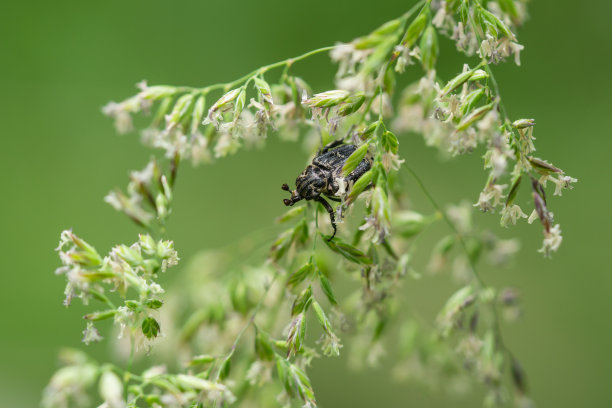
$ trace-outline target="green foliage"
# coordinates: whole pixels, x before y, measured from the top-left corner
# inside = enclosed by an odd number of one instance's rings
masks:
[[[499,208],[503,227],[528,217],[515,202],[522,180],[530,180],[534,208],[529,221],[539,218],[545,235],[542,251],[548,257],[560,247],[561,233],[550,212],[545,189],[550,180],[557,195],[577,181],[544,160],[533,157],[533,119],[511,120],[506,114],[491,66],[512,55],[518,65],[521,48],[514,33],[525,17],[524,2],[459,0],[444,2],[421,1],[402,16],[349,43],[323,48],[260,68],[234,81],[200,88],[140,85],[141,91],[133,97],[106,105],[104,112],[114,118],[118,131],[132,129],[131,115],[156,108],[152,122],[143,132],[144,143],[164,151],[167,172],[154,159],[140,172],[132,172],[126,192],[111,192],[105,200],[146,231],[133,246],[118,245],[104,258],[93,247],[70,231],[63,231],[58,251],[63,265],[56,271],[67,278],[66,305],[75,297],[104,303],[104,309],[86,314],[85,344],[103,339],[93,323],[111,318],[131,348],[127,365],[100,364],[75,351],[53,377],[44,395],[44,406],[84,405],[90,388],[97,383],[105,406],[226,406],[247,401],[256,406],[270,406],[275,399],[286,405],[316,406],[315,393],[306,370],[318,353],[311,345],[314,334],[324,356],[338,356],[342,347],[339,334],[347,338],[352,359],[374,365],[387,346],[384,341],[399,327],[401,341],[396,350],[395,372],[406,378],[413,366],[427,367],[427,376],[448,379],[466,375],[465,366],[487,391],[487,404],[527,403],[525,374],[502,338],[498,309],[515,310],[518,297],[510,290],[499,291],[484,284],[476,267],[485,257],[496,266],[504,263],[519,249],[516,243],[478,229],[472,219],[473,206],[491,212]],[[268,134],[300,134],[311,148],[335,139],[358,146],[330,182],[338,184],[336,218],[341,222],[339,235],[333,238],[322,233],[318,205],[294,207],[276,219],[284,228],[268,246],[267,258],[260,262],[241,256],[240,249],[207,254],[182,270],[185,285],[165,291],[157,282],[158,274],[179,261],[172,242],[162,239],[172,207],[174,183],[180,164],[187,159],[196,164],[233,154],[243,147],[263,145]],[[444,211],[401,157],[400,140],[409,131],[421,133],[427,143],[453,155],[469,153],[480,145],[485,149],[486,184],[476,204],[449,205]],[[415,242],[438,220],[449,228],[431,249],[429,271],[451,270],[463,284],[441,308],[433,333],[402,312],[398,289],[406,278],[421,278],[413,266]],[[315,93],[305,80],[292,74],[292,65],[328,50],[338,66],[336,88]],[[481,57],[476,67],[463,66],[446,82],[435,73],[441,36],[450,36],[460,51]],[[414,209],[405,195],[404,173],[412,175],[435,211],[430,217]],[[414,59],[419,61],[424,76],[404,89],[399,100],[394,100],[395,76],[410,67]],[[146,359],[150,369],[134,374],[131,360],[139,350],[149,351],[155,342],[161,353]],[[355,181],[347,178],[365,158],[371,162],[371,168]],[[283,68],[276,81],[265,81],[264,73]],[[351,236],[351,221],[361,218],[361,223]],[[341,279],[354,282],[339,290]],[[348,332],[342,326],[349,321],[354,327]]]

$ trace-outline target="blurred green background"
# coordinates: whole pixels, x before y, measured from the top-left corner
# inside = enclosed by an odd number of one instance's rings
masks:
[[[102,2],[4,2],[0,7],[0,127],[2,134],[2,267],[0,343],[0,405],[7,407],[37,407],[42,389],[56,367],[56,355],[61,346],[79,346],[83,325],[78,308],[62,307],[64,279],[52,274],[59,261],[54,250],[61,230],[70,227],[104,253],[115,243],[134,242],[138,230],[101,200],[111,188],[126,186],[128,170],[142,168],[152,152],[140,147],[137,135],[116,136],[111,122],[99,112],[107,101],[121,99],[135,93],[134,83],[146,78],[150,84],[168,83],[201,86],[235,78],[259,66],[339,41],[348,41],[403,13],[413,1],[326,1],[292,2],[272,0],[238,2],[109,0]],[[519,235],[523,245],[519,258],[508,271],[482,270],[486,281],[521,289],[525,310],[523,320],[504,328],[508,343],[521,359],[528,374],[533,398],[542,407],[612,407],[612,362],[610,228],[610,157],[612,145],[610,122],[610,70],[612,43],[609,20],[612,10],[612,2],[534,1],[530,7],[531,19],[518,35],[525,48],[520,69],[509,63],[495,68],[505,103],[512,117],[536,117],[537,152],[579,179],[576,189],[550,201],[565,238],[560,251],[549,261],[536,252],[542,238],[539,226],[523,226],[499,233],[505,236]],[[265,151],[243,151],[212,166],[182,167],[169,234],[185,261],[200,248],[219,247],[267,225],[282,211],[280,184],[294,179],[307,157],[297,146],[271,138]],[[428,394],[419,387],[393,383],[384,368],[352,374],[343,358],[318,360],[310,372],[321,407],[350,406],[479,406],[479,397],[457,399]],[[444,162],[418,138],[400,138],[403,155],[419,173],[439,201],[475,200],[484,180],[479,154]],[[323,55],[297,69],[320,91],[330,87],[334,68]],[[447,76],[460,69],[460,57],[448,40],[443,39],[440,73]],[[440,279],[420,284],[421,296],[432,300],[423,307],[434,311],[449,293],[435,286]],[[495,226],[497,218],[484,216],[478,219]],[[105,349],[104,343],[90,349],[101,354]]]

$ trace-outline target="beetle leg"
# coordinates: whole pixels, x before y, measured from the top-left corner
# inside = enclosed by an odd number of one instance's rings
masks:
[[[342,139],[338,139],[338,140],[333,141],[328,144],[325,146],[320,150],[319,151],[317,155],[318,156],[325,153],[331,149],[332,149],[343,144],[343,140]]]
[[[332,240],[333,239],[335,235],[337,230],[335,220],[335,214],[333,209],[329,203],[322,197],[318,196],[315,200],[323,205],[324,207],[327,211],[330,217],[330,221],[333,228],[333,232],[332,236],[328,239],[328,242]]]
[[[346,180],[350,182],[352,181],[353,183],[357,181],[361,176],[371,169],[371,164],[370,159],[366,158],[360,162],[357,166],[346,178]]]

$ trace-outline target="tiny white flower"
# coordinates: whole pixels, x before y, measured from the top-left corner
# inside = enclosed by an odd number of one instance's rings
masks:
[[[400,54],[400,55],[397,59],[397,60],[394,70],[395,68],[395,72],[401,73],[400,74],[405,72],[405,68],[407,64],[408,61],[406,57],[405,56]]]
[[[569,176],[560,176],[557,178],[550,177],[549,180],[555,184],[555,191],[554,191],[553,195],[557,195],[561,196],[562,194],[562,190],[565,189],[573,189],[572,183],[579,181],[575,178],[573,178]]]
[[[162,287],[158,284],[154,282],[151,282],[151,283],[147,285],[147,289],[152,295],[156,295],[161,294],[165,292]]]
[[[490,110],[477,124],[478,129],[483,132],[489,132],[498,128],[500,122],[499,120],[499,116],[496,110]]]
[[[382,113],[384,117],[390,117],[393,115],[393,111],[392,102],[390,96],[386,93],[384,93],[375,97],[371,107],[371,111],[376,114],[380,114],[381,106],[382,105]],[[382,99],[382,103],[381,102]]]
[[[519,218],[527,218],[527,216],[518,205],[514,204],[509,206],[504,206],[501,212],[501,226],[507,227],[511,222],[514,226]]]
[[[466,32],[462,22],[460,22],[454,26],[453,31],[451,38],[455,41],[457,49],[465,52],[469,55],[472,55],[478,46],[474,33],[471,31]]]
[[[191,160],[194,166],[201,163],[209,163],[211,160],[211,155],[208,146],[208,139],[203,136],[200,132],[195,133],[197,134],[192,135],[191,146]]]
[[[552,252],[556,252],[560,246],[562,241],[562,237],[559,223],[545,233],[545,237],[543,241],[543,247],[537,251],[543,253],[545,257],[550,257]]]
[[[510,260],[513,255],[517,253],[520,248],[519,240],[515,239],[510,239],[506,240],[497,240],[494,244],[493,248],[489,254],[489,258],[492,264],[497,265],[501,265],[505,264]]]
[[[149,87],[146,79],[144,79],[137,83],[136,82],[136,87],[142,91],[146,91]]]
[[[353,53],[355,49],[353,45],[349,43],[337,43],[334,47],[330,52],[330,57],[332,60],[337,62],[343,60],[350,58],[351,54]]]
[[[534,209],[528,218],[528,223],[531,224],[539,217],[537,212],[538,211]]]
[[[359,74],[344,77],[337,79],[336,83],[339,88],[353,92],[358,91],[371,92],[374,88],[374,80],[371,76],[367,76],[360,73]],[[372,103],[372,107],[376,107],[376,103]]]
[[[506,185],[493,184],[491,187],[493,200],[494,200],[494,206],[495,206],[499,205],[503,197],[503,190],[508,186]]]
[[[451,37],[452,40],[456,41],[457,45],[457,47],[461,48],[459,44],[464,42],[465,35],[462,22],[459,22],[453,29],[453,33]]]
[[[257,360],[251,364],[247,371],[245,378],[252,386],[262,386],[272,380],[273,363],[267,362]]]
[[[489,62],[496,63],[502,58],[498,53],[497,48],[497,40],[489,34],[487,34],[485,39],[481,43],[480,48],[478,52],[481,58],[488,58]]]
[[[117,308],[117,312],[114,317],[114,323],[119,325],[118,339],[123,339],[124,331],[127,327],[132,325],[132,321],[134,316],[134,314],[130,309],[125,306],[121,306]]]
[[[43,396],[42,407],[65,407],[69,406],[76,401],[88,401],[87,393],[87,389],[93,384],[97,377],[98,367],[92,363],[83,363],[69,365],[61,368],[54,373],[48,385],[43,392]]]
[[[444,2],[443,2],[433,18],[432,23],[435,26],[439,28],[443,25],[446,14],[445,6]]]
[[[447,216],[449,217],[457,229],[461,234],[468,234],[473,227],[472,213],[472,209],[470,203],[466,201],[462,201],[459,205],[450,205],[446,211]]]
[[[501,203],[503,196],[503,189],[507,187],[507,185],[490,184],[480,193],[478,201],[474,206],[479,207],[481,211],[486,212],[492,210]]]
[[[388,173],[391,169],[398,171],[401,165],[401,164],[405,162],[405,160],[398,158],[400,157],[396,154],[388,152],[384,152],[382,156],[382,160],[383,166]]]
[[[547,181],[553,178],[548,174],[543,174],[538,180],[539,183],[544,187],[548,186],[547,185]]]
[[[485,212],[489,211],[493,209],[492,205],[490,203],[490,198],[489,194],[484,191],[480,192],[480,193],[478,201],[474,205],[475,207],[479,207],[481,211]]]
[[[123,397],[123,383],[116,374],[111,371],[107,370],[101,376],[99,384],[99,391],[106,404],[109,408],[122,408],[126,406]]]
[[[148,380],[153,378],[167,373],[167,369],[165,365],[157,365],[151,367],[145,371],[143,372],[142,377]]]
[[[449,152],[454,155],[463,154],[473,151],[477,147],[479,139],[478,138],[479,135],[472,126],[464,131],[455,131],[448,137],[448,141],[450,145],[448,149]]]
[[[88,345],[93,342],[98,342],[102,340],[103,338],[99,333],[97,329],[94,326],[92,321],[88,322],[86,328],[83,332],[83,337],[82,341],[87,345]]]
[[[499,149],[493,149],[491,155],[490,160],[490,164],[493,170],[493,177],[497,178],[501,177],[505,172],[507,166],[507,162],[506,155],[502,153]]]
[[[523,153],[528,154],[536,150],[532,140],[536,140],[533,136],[533,127],[530,127],[526,129],[518,129],[520,137],[521,144],[520,148]]]
[[[452,117],[459,117],[461,116],[460,109],[461,102],[457,95],[453,94],[449,97],[448,104],[448,109],[452,115]]]
[[[215,157],[218,158],[227,156],[236,152],[240,146],[240,143],[228,133],[224,131],[221,135],[214,148]]]
[[[501,55],[506,56],[514,55],[514,61],[517,66],[520,66],[520,53],[524,48],[524,46],[515,42],[511,41],[507,38],[503,38],[499,44],[499,48]]]
[[[340,77],[346,75],[347,73],[354,72],[354,64],[350,61],[352,60],[355,49],[354,45],[349,43],[338,43],[330,52],[330,56],[333,61],[339,63],[339,68],[336,76]]]
[[[105,115],[109,116],[114,118],[115,122],[114,121],[115,127],[118,133],[123,134],[129,132],[133,129],[133,125],[131,116],[129,112],[125,110],[122,104],[117,103],[113,102],[109,102],[102,110]]]
[[[342,348],[342,343],[341,345],[340,340],[335,334],[331,333],[331,335],[324,336],[321,347],[323,351],[326,356],[337,356],[340,354],[338,349]]]

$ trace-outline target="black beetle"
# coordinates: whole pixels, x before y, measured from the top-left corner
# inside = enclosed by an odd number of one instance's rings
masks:
[[[342,140],[337,140],[322,148],[307,167],[296,179],[296,189],[292,191],[286,183],[281,186],[283,190],[291,192],[291,198],[282,200],[286,206],[292,206],[300,200],[313,200],[322,204],[329,214],[332,227],[334,231],[329,240],[333,239],[336,233],[335,215],[332,206],[321,196],[324,195],[334,201],[341,202],[337,194],[340,189],[339,182],[344,182],[346,186],[352,184],[371,168],[371,159],[366,156],[346,178],[342,177],[342,169],[347,159],[358,147],[352,144],[343,144]]]

